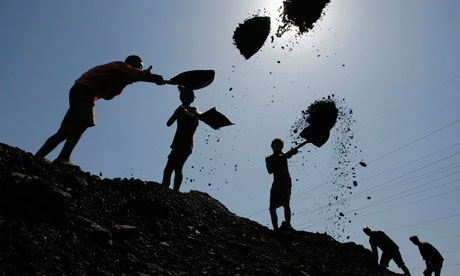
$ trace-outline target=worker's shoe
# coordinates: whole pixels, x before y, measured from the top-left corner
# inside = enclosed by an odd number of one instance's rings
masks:
[[[73,168],[80,170],[82,169],[77,165],[72,162],[70,162],[70,160],[57,159],[53,161],[53,164],[60,165],[62,165]]]

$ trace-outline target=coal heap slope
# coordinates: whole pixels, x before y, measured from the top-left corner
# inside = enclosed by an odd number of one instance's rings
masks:
[[[194,191],[187,193],[177,193],[154,182],[148,182],[135,179],[104,179],[69,167],[53,165],[19,149],[0,143],[0,275],[312,275],[396,275],[389,271],[367,265],[371,257],[370,251],[353,243],[339,243],[327,235],[304,232],[288,232],[277,235],[264,226],[229,212],[226,207],[205,193]]]

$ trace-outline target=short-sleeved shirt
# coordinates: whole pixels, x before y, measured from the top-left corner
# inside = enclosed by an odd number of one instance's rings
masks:
[[[419,250],[424,260],[431,262],[441,262],[444,260],[443,258],[437,249],[430,244],[426,242],[421,242],[419,246]]]
[[[177,123],[177,129],[173,141],[171,145],[171,149],[186,152],[191,153],[193,149],[193,137],[196,130],[198,126],[199,122],[198,118],[187,115],[183,106],[180,106],[175,112]],[[188,111],[192,112],[197,111],[197,107],[187,107]]]
[[[399,248],[396,243],[383,232],[378,230],[376,231],[372,231],[370,235],[369,242],[372,248],[373,247],[379,247],[382,251],[387,252],[394,252],[399,250]]]
[[[106,64],[97,66],[84,73],[81,77],[76,80],[74,84],[88,86],[91,92],[95,96],[95,100],[101,98],[109,100],[120,94],[126,86],[142,79],[143,75],[141,70],[133,67],[126,63],[121,61],[117,61]]]

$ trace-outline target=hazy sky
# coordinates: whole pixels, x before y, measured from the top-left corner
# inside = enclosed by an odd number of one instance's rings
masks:
[[[195,135],[195,148],[184,168],[185,180],[180,191],[198,190],[206,192],[226,205],[233,212],[271,227],[267,208],[272,178],[265,170],[264,157],[271,154],[270,141],[277,136],[285,141],[285,151],[292,145],[291,128],[312,101],[334,94],[344,108],[353,110],[353,123],[348,134],[354,136],[345,153],[339,151],[344,123],[339,121],[332,131],[330,141],[320,148],[309,145],[289,162],[293,181],[292,200],[293,228],[315,232],[327,232],[340,241],[352,241],[370,248],[361,230],[363,226],[383,230],[399,244],[403,258],[414,275],[421,274],[424,264],[415,246],[407,238],[415,234],[437,247],[445,258],[443,275],[457,275],[460,268],[460,191],[460,119],[459,18],[460,2],[455,0],[352,0],[346,1],[332,0],[323,18],[309,34],[295,38],[294,31],[268,42],[249,60],[244,59],[233,44],[232,35],[237,25],[256,13],[272,17],[272,36],[278,23],[280,0],[110,1],[18,1],[0,2],[2,73],[0,77],[0,142],[35,153],[48,137],[56,131],[68,107],[68,92],[74,81],[89,68],[136,54],[143,56],[145,67],[152,64],[155,72],[168,79],[181,72],[196,69],[215,69],[217,78],[210,86],[196,92],[195,104],[202,112],[214,106],[236,124],[216,131],[201,123]],[[84,170],[110,178],[131,177],[160,182],[176,127],[167,127],[165,123],[180,103],[175,86],[158,86],[147,83],[136,83],[127,87],[121,95],[110,101],[96,101],[96,126],[87,130],[71,157]],[[59,148],[48,157],[52,161],[59,152]],[[359,165],[360,160],[369,164],[365,168]],[[401,272],[392,262],[390,269]],[[352,167],[357,177],[352,179]],[[280,221],[284,218],[279,208]]]

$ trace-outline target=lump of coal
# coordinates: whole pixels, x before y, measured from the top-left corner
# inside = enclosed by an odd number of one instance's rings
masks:
[[[321,100],[316,101],[308,107],[307,112],[309,116],[306,121],[310,124],[322,125],[330,129],[335,125],[337,118],[338,114],[338,110],[336,106],[334,101],[329,99]]]
[[[234,43],[239,50],[242,55],[247,59],[254,55],[262,47],[268,36],[270,31],[270,17],[262,17],[256,16],[246,20],[235,29],[233,37]]]
[[[298,27],[298,32],[301,34],[308,32],[309,30],[313,28],[313,24],[319,20],[324,13],[323,11],[327,4],[330,3],[330,0],[285,0],[283,3],[281,17],[282,23],[279,27],[276,34],[279,37],[294,26]]]
[[[360,162],[359,164],[363,167],[367,167],[367,164],[364,162]]]

